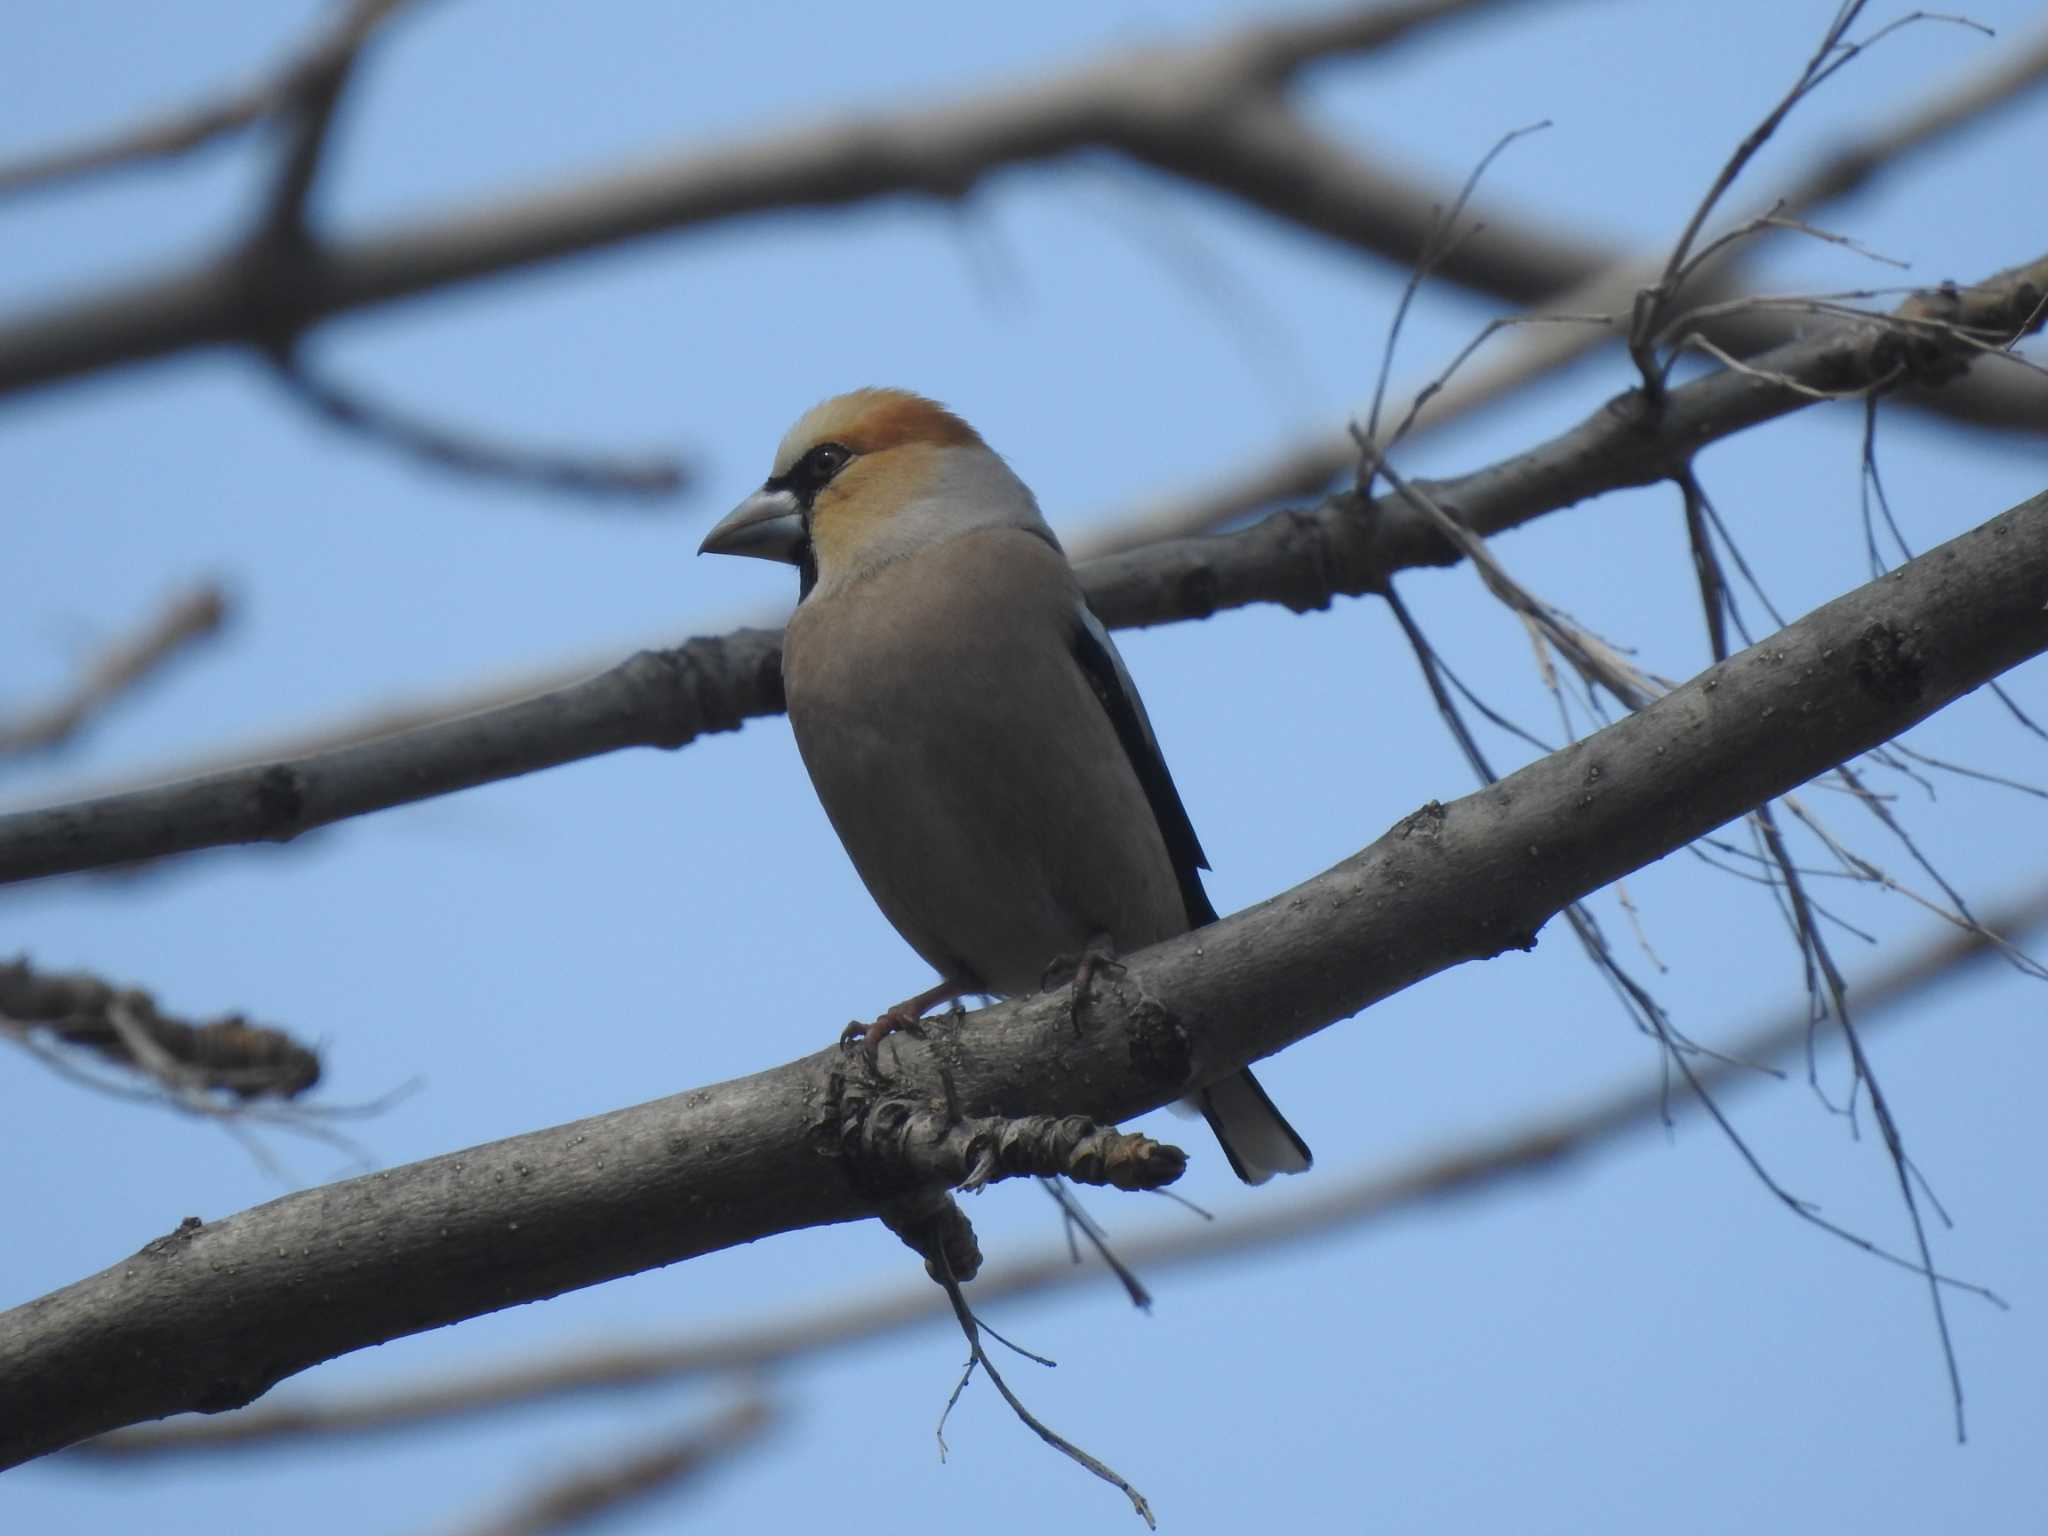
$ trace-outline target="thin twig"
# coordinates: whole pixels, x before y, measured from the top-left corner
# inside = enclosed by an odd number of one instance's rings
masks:
[[[1666,371],[1655,362],[1653,337],[1663,328],[1664,317],[1688,271],[1688,258],[1704,224],[1753,158],[1800,103],[1858,55],[1897,30],[1920,20],[1943,20],[1977,26],[1960,18],[1916,12],[1885,25],[1864,42],[1849,42],[1847,34],[1864,9],[1868,0],[1844,0],[1793,86],[1736,147],[1721,168],[1670,251],[1661,276],[1638,297],[1630,332],[1630,350],[1650,398],[1661,399]]]
[[[443,424],[427,421],[332,381],[306,363],[300,347],[294,347],[272,356],[276,376],[294,397],[330,423],[440,469],[572,494],[672,502],[688,484],[688,475],[680,459],[665,452],[616,457],[570,450],[553,450],[496,442]]]
[[[1381,415],[1392,363],[1407,314],[1422,285],[1462,239],[1477,229],[1460,233],[1457,226],[1488,167],[1516,140],[1551,127],[1549,119],[1507,132],[1473,166],[1449,207],[1442,211],[1411,268],[1391,316],[1362,435],[1363,443],[1370,446],[1364,454],[1356,488],[1361,495],[1369,495],[1379,458],[1396,443],[1414,419],[1423,402],[1440,384],[1419,394],[1393,438],[1383,444],[1380,439]],[[1361,430],[1353,425],[1355,436]]]
[[[0,753],[47,751],[67,743],[88,724],[157,675],[195,643],[218,632],[229,614],[225,595],[217,583],[204,582],[173,598],[135,634],[103,650],[64,696],[0,724]]]
[[[1076,1232],[1086,1237],[1091,1246],[1123,1286],[1133,1305],[1141,1311],[1150,1311],[1154,1300],[1138,1276],[1120,1258],[1109,1243],[1107,1234],[1058,1178],[1043,1178],[1037,1181],[1060,1209],[1071,1247]],[[1074,1249],[1075,1263],[1080,1261],[1079,1251]]]
[[[301,99],[312,83],[332,73],[336,62],[358,52],[372,31],[406,0],[355,0],[341,8],[332,26],[282,64],[253,83],[158,118],[146,120],[84,142],[36,153],[0,167],[0,195],[50,187],[77,177],[186,153],[287,109]]]
[[[959,1281],[949,1271],[938,1277],[970,1348],[970,1364],[948,1402],[948,1411],[964,1389],[974,1365],[978,1364],[1019,1419],[1048,1445],[1124,1493],[1150,1530],[1158,1527],[1146,1497],[1105,1463],[1064,1438],[1036,1418],[1006,1383],[981,1345],[979,1323],[965,1300]],[[942,1434],[940,1440],[943,1455],[944,1442]]]

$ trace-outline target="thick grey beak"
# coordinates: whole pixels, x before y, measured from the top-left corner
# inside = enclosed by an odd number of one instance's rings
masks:
[[[797,564],[805,539],[803,517],[795,495],[789,490],[763,490],[746,498],[708,532],[697,552],[750,556]]]

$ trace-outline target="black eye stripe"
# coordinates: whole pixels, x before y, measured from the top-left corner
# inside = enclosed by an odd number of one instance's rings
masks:
[[[787,490],[794,494],[801,505],[808,511],[815,496],[856,455],[842,443],[828,442],[814,446],[785,473],[768,481],[765,488],[771,490]]]

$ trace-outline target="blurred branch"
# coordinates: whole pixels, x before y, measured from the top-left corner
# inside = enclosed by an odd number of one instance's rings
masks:
[[[357,240],[323,243],[316,261],[251,261],[248,241],[181,268],[0,323],[0,394],[202,346],[272,343],[280,334],[298,335],[333,315],[661,231],[784,208],[841,206],[907,190],[955,199],[996,168],[1101,147],[1121,148],[1141,159],[1183,158],[1192,166],[1226,152],[1238,113],[1251,133],[1266,103],[1307,62],[1383,47],[1425,23],[1487,8],[1501,0],[1410,0],[1352,8],[1336,16],[1256,24],[1202,43],[1122,52],[1000,93],[985,91],[941,108],[837,122],[603,175],[582,174],[555,187]],[[1513,253],[1488,253],[1483,268],[1448,267],[1450,279],[1539,284],[1545,267],[1589,264],[1585,249],[1498,214],[1494,227],[1517,232]],[[1429,189],[1412,185],[1402,207],[1344,210],[1354,234],[1386,244],[1381,234],[1428,223]]]
[[[1623,720],[1461,801],[1427,805],[1336,868],[1213,926],[1133,956],[1091,986],[1077,1034],[1073,1000],[1062,990],[927,1024],[925,1041],[891,1037],[882,1050],[905,1097],[938,1097],[963,1117],[1071,1113],[1108,1125],[1159,1105],[1457,963],[1532,944],[1542,924],[1568,904],[1897,734],[2048,645],[2048,492],[1819,609]],[[872,1215],[874,1204],[829,1152],[844,1132],[830,1117],[846,1055],[836,1047],[749,1077],[294,1195],[160,1240],[142,1254],[0,1316],[0,1466],[142,1419],[241,1406],[294,1372],[353,1349],[769,1235]]]
[[[674,747],[782,708],[778,632],[745,630],[636,656],[584,682],[488,711],[294,760],[227,770],[204,778],[0,817],[0,884],[240,842],[281,841],[339,820],[630,746]],[[1706,443],[1812,404],[1815,387],[1835,392],[1884,386],[1904,376],[1949,376],[1978,359],[1984,340],[2040,321],[2048,258],[1966,289],[1906,303],[1898,313],[1829,326],[1810,338],[1680,387],[1652,410],[1635,394],[1620,396],[1560,438],[1484,471],[1448,481],[1414,481],[1418,491],[1480,535],[1492,534],[1601,492],[1670,478]],[[1282,511],[1239,533],[1161,544],[1091,563],[1079,571],[1092,606],[1113,627],[1156,624],[1265,600],[1303,611],[1327,607],[1335,596],[1380,591],[1394,570],[1456,561],[1459,552],[1420,508],[1398,494],[1367,502],[1340,494],[1313,511]]]
[[[387,1433],[549,1401],[674,1382],[688,1376],[760,1369],[950,1317],[948,1301],[921,1282],[744,1327],[725,1326],[694,1336],[564,1354],[553,1360],[479,1372],[454,1381],[441,1372],[420,1384],[324,1402],[305,1396],[216,1418],[120,1430],[73,1447],[73,1456],[122,1460],[193,1451],[260,1449],[280,1443]],[[1148,1273],[1318,1239],[1453,1197],[1476,1195],[1510,1179],[1549,1172],[1628,1137],[1663,1127],[1698,1101],[1671,1095],[1662,1079],[1524,1123],[1511,1131],[1326,1183],[1315,1196],[1269,1201],[1231,1220],[1119,1239],[1127,1263]],[[1865,1014],[1863,1028],[1905,1019],[1904,1007],[2001,950],[1982,933],[1945,928],[1934,939],[1853,986]],[[1807,1047],[1813,1028],[1804,1000],[1777,1018],[1729,1042],[1698,1068],[1707,1089],[1718,1094],[1767,1082],[1761,1067]],[[978,1306],[1098,1282],[1098,1270],[1075,1262],[1066,1246],[1055,1246],[978,1278],[973,1295]],[[2048,885],[1985,913],[1983,926],[2013,942],[2048,920]]]
[[[326,158],[336,113],[361,53],[360,44],[367,32],[366,26],[358,32],[357,46],[330,51],[297,81],[294,93],[281,103],[280,111],[288,117],[287,141],[254,241],[293,247],[292,257],[303,258],[313,239],[307,213],[313,189]],[[357,8],[373,20],[403,0],[369,0]]]
[[[333,425],[354,432],[440,469],[576,494],[656,498],[673,498],[688,483],[684,465],[672,454],[605,456],[583,451],[551,450],[498,442],[414,416],[341,385],[317,372],[303,359],[303,348],[295,347],[272,358],[277,377],[291,395]]]
[[[137,633],[100,653],[66,696],[10,720],[0,719],[0,754],[53,749],[71,740],[87,723],[159,671],[194,642],[218,631],[228,614],[226,600],[218,585],[207,581],[175,597]]]
[[[276,1027],[252,1023],[241,1014],[229,1014],[199,1025],[162,1012],[151,995],[142,989],[118,987],[85,973],[46,973],[20,959],[0,965],[0,1031],[24,1040],[39,1033],[63,1045],[82,1047],[175,1091],[220,1091],[240,1099],[296,1097],[318,1083],[321,1070],[318,1055]]]
[[[1409,265],[1430,238],[1444,195],[1316,132],[1288,106],[1283,91],[1307,63],[1384,48],[1427,24],[1489,10],[1498,0],[1411,0],[1244,27],[1200,43],[1127,50],[999,92],[986,90],[936,109],[861,117],[591,176],[374,236],[323,244],[315,261],[251,263],[245,243],[194,264],[0,323],[0,393],[202,346],[268,343],[345,312],[643,236],[777,209],[837,207],[906,191],[955,200],[996,169],[1103,148],[1248,201],[1278,217],[1390,260]],[[1545,302],[1615,266],[1615,255],[1579,237],[1490,208],[1475,213],[1486,237],[1462,242],[1435,269],[1443,279],[1523,303]],[[1939,107],[1931,133],[2011,98],[2035,78],[2029,74],[1996,91],[1978,82]],[[1837,163],[1843,183],[1871,176],[1886,157],[1868,150]],[[1774,328],[1766,345],[1792,333]]]
[[[329,153],[336,116],[372,29],[407,0],[355,0],[332,32],[272,81],[225,106],[181,117],[178,133],[131,136],[127,144],[186,143],[190,130],[202,124],[233,125],[254,107],[284,122],[284,142],[270,190],[248,232],[211,262],[228,285],[238,290],[240,337],[264,355],[289,396],[333,425],[436,467],[564,492],[650,498],[670,498],[685,480],[680,464],[669,454],[612,459],[499,445],[420,420],[322,378],[304,359],[304,294],[317,287],[333,258],[307,216],[314,190]],[[74,154],[43,163],[79,167],[105,163]]]
[[[310,329],[339,313],[639,236],[777,208],[837,206],[905,190],[956,199],[997,168],[1103,146],[1368,252],[1408,264],[1429,245],[1444,201],[1439,188],[1412,182],[1311,128],[1284,99],[1296,73],[1312,61],[1384,48],[1425,25],[1489,9],[1498,0],[1415,0],[1248,26],[1201,43],[1127,51],[1014,89],[923,112],[860,119],[672,159],[352,242],[316,240],[303,216],[337,102],[369,32],[399,0],[358,0],[334,32],[271,82],[230,102],[118,140],[136,154],[196,142],[193,131],[291,112],[291,132],[269,203],[253,231],[204,261],[0,323],[0,394],[195,347],[242,344],[263,352],[294,396],[336,424],[438,466],[568,492],[665,498],[683,484],[683,469],[670,457],[575,455],[497,444],[417,419],[310,373],[301,356]],[[1458,241],[1433,265],[1434,275],[1522,303],[1559,303],[1563,290],[1594,284],[1610,295],[1619,276],[1615,256],[1583,241],[1490,209],[1476,216],[1485,238]],[[1823,196],[1862,182],[1896,156],[2017,95],[2048,69],[2048,32],[2031,52],[1827,164]],[[1320,490],[1347,462],[1347,441],[1333,433],[1148,526],[1152,536],[1206,527],[1266,497]],[[2011,373],[1935,397],[1941,407],[1987,424],[2035,430],[2048,418],[2048,381]],[[1577,353],[1585,339],[1545,337],[1485,375],[1436,396],[1418,427],[1448,419]],[[1707,340],[1739,357],[1797,334],[1787,316],[1717,321]],[[109,162],[106,144],[15,169],[16,181]],[[1125,547],[1130,535],[1084,542],[1084,551]],[[1726,275],[1698,295],[1724,298],[1736,290]],[[1628,264],[1629,299],[1647,279]]]
[[[661,1438],[624,1454],[557,1478],[524,1496],[515,1506],[476,1523],[456,1528],[460,1536],[539,1536],[575,1529],[647,1503],[730,1461],[737,1452],[750,1448],[774,1423],[775,1415],[764,1400],[750,1397],[706,1423]]]
[[[186,153],[220,137],[287,110],[352,61],[374,29],[406,0],[352,0],[320,36],[257,82],[159,118],[149,119],[93,140],[31,155],[0,166],[0,195],[49,187],[81,176]]]

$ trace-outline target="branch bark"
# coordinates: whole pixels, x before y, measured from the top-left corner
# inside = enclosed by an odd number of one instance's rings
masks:
[[[163,1426],[124,1429],[73,1448],[73,1457],[119,1461],[398,1434],[539,1403],[599,1395],[692,1377],[755,1371],[950,1317],[948,1300],[926,1283],[910,1283],[851,1300],[842,1297],[743,1328],[727,1326],[526,1360],[452,1379],[446,1375],[325,1400],[303,1394],[213,1419],[181,1418]],[[1532,1118],[1492,1135],[1336,1178],[1307,1194],[1274,1200],[1231,1220],[1166,1228],[1117,1240],[1118,1257],[1132,1270],[1144,1272],[1271,1251],[1275,1246],[1311,1241],[1415,1207],[1557,1169],[1635,1133],[1668,1126],[1695,1104],[1653,1073],[1650,1082]],[[1949,929],[1853,984],[1865,1029],[1901,1021],[1906,1005],[2001,953],[1989,934],[2015,944],[2048,918],[2048,885],[1987,911],[1981,930]],[[1758,1068],[1808,1046],[1815,1027],[1805,997],[1770,1020],[1718,1046],[1695,1070],[1716,1097],[1774,1080]],[[1102,1270],[1078,1264],[1066,1243],[978,1276],[975,1304],[1100,1283]]]
[[[1432,802],[1334,869],[1230,919],[1139,955],[1092,987],[1078,1036],[1064,993],[1016,1001],[884,1046],[896,1086],[971,1116],[1071,1112],[1107,1124],[1180,1097],[1190,1085],[1277,1050],[1449,965],[1527,945],[1560,907],[1921,721],[1951,700],[2048,647],[2048,492],[1824,607],[1605,730],[1449,806]],[[849,1058],[832,1049],[746,1078],[291,1196],[208,1225],[193,1221],[104,1272],[0,1316],[0,1463],[12,1464],[96,1433],[173,1412],[238,1407],[288,1375],[343,1352],[764,1236],[872,1214],[877,1198],[833,1151]]]

